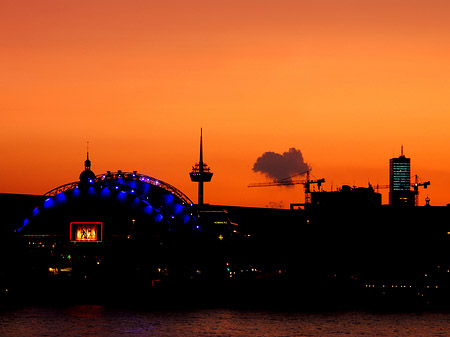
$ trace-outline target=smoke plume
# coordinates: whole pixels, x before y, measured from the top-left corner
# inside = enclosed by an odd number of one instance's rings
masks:
[[[285,179],[286,177],[288,182],[292,176],[301,174],[312,168],[304,161],[303,156],[300,150],[291,147],[288,152],[284,152],[282,155],[274,152],[266,152],[256,160],[253,166],[253,172],[261,172],[274,181]]]

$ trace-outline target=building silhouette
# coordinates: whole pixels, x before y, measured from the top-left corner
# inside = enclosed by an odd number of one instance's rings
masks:
[[[378,307],[391,309],[395,303],[408,309],[431,304],[448,309],[450,301],[450,206],[396,207],[381,205],[381,195],[372,188],[343,186],[336,192],[311,192],[311,206],[296,210],[216,205],[196,205],[177,188],[156,178],[133,171],[122,171],[93,174],[88,156],[79,180],[59,186],[41,196],[8,194],[0,193],[0,211],[2,215],[2,244],[0,248],[0,309],[7,298],[11,303],[42,303],[54,301],[73,303],[127,303],[166,307],[172,303],[193,306],[218,305],[235,307],[241,305],[283,308],[289,307],[312,310]],[[414,205],[415,187],[426,186],[430,182],[410,183],[410,159],[401,156],[390,160],[393,203]],[[200,167],[206,165],[200,156]]]
[[[92,180],[96,177],[94,172],[91,171],[91,162],[89,158],[89,152],[87,152],[87,158],[85,162],[85,170],[81,172],[80,177],[79,175],[80,182],[87,183],[92,182]]]
[[[355,208],[367,210],[381,207],[382,201],[381,194],[375,191],[370,184],[367,188],[363,187],[353,187],[346,185],[344,185],[336,191],[327,191],[311,192],[311,204],[315,209],[334,208],[334,209]]]
[[[401,155],[397,158],[391,158],[389,161],[389,205],[394,206],[414,206],[415,202],[414,191],[411,191],[411,187],[410,158],[406,158],[403,153],[403,145],[401,151]]]

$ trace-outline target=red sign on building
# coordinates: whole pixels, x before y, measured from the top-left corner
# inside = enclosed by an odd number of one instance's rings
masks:
[[[102,242],[102,226],[103,226],[102,222],[70,222],[70,242]]]

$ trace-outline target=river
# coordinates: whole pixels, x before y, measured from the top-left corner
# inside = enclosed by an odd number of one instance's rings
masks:
[[[222,309],[180,310],[152,310],[113,308],[100,305],[73,305],[69,306],[23,306],[12,309],[5,309],[0,312],[0,336],[7,336],[448,336],[450,332],[450,312],[395,313],[383,313],[358,311],[318,313]]]

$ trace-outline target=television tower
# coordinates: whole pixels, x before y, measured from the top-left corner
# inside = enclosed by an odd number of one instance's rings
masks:
[[[203,205],[204,201],[204,197],[203,192],[204,188],[203,183],[206,182],[210,182],[213,174],[210,170],[206,163],[203,162],[203,158],[202,137],[202,130],[201,128],[200,147],[200,159],[199,163],[197,163],[192,167],[192,171],[190,174],[191,181],[198,182],[198,205]]]

